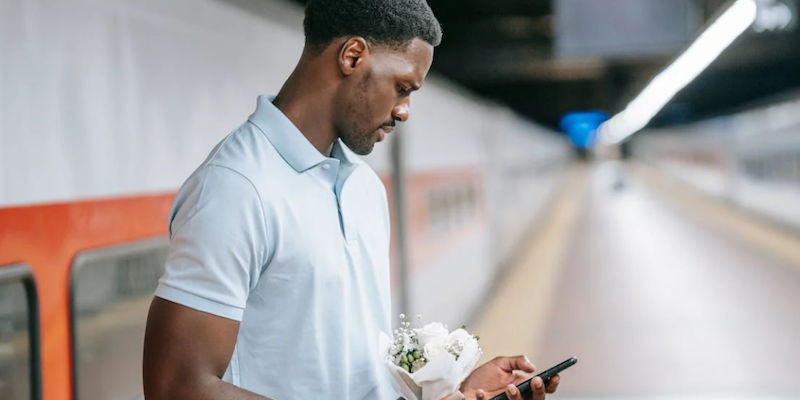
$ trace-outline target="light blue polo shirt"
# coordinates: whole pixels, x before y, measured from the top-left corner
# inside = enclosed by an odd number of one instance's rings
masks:
[[[156,296],[202,311],[241,322],[234,353],[223,379],[238,386],[273,399],[397,399],[378,351],[379,332],[390,334],[389,219],[385,189],[376,174],[337,139],[330,158],[322,155],[266,96],[260,96],[256,111],[244,124],[224,139],[180,188],[170,212],[170,252]]]

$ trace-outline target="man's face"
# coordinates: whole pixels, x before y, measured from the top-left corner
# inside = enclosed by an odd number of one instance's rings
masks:
[[[409,118],[410,94],[421,87],[431,65],[433,56],[433,47],[423,40],[414,39],[409,46],[403,49],[393,49],[382,46],[373,46],[365,61],[350,78],[343,90],[342,100],[334,121],[338,135],[351,150],[360,155],[365,155],[371,152],[376,142],[382,141],[398,121],[403,122]]]

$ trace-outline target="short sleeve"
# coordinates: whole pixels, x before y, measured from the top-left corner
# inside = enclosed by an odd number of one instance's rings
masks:
[[[262,268],[266,263],[268,247],[263,209],[263,205],[255,188],[249,180],[237,172],[222,166],[207,165],[200,168],[186,181],[176,196],[170,216],[170,247],[164,274],[156,291],[156,296],[202,311],[230,319],[241,321],[249,293],[257,284]]]

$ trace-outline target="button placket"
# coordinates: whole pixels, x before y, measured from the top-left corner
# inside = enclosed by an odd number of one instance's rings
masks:
[[[348,211],[345,205],[347,204],[343,196],[345,192],[344,189],[337,199],[339,206],[339,212],[343,229],[343,233],[347,242],[351,242],[354,238],[355,232],[352,226],[349,209]]]
[[[349,168],[345,170],[343,167],[342,172],[346,175],[340,179],[346,179],[339,184],[339,192],[337,196],[337,200],[343,228],[343,232],[346,240],[349,244],[354,241],[356,237],[356,232],[353,219],[353,213],[358,212],[358,210],[350,210],[347,206],[349,203],[347,194],[349,193],[347,189],[350,185],[348,185],[349,178],[352,176],[353,170]]]
[[[330,190],[335,192],[336,185],[339,168],[338,163],[335,161],[327,160],[322,162],[316,166],[316,173],[323,179],[324,183]]]
[[[347,235],[345,228],[344,218],[342,212],[342,206],[338,188],[339,175],[341,171],[342,167],[338,160],[333,160],[329,159],[324,161],[319,165],[320,171],[327,181],[326,183],[330,189],[336,203],[338,220],[341,234],[346,239]]]
[[[344,208],[344,203],[342,195],[342,190],[335,190],[335,194],[337,205],[341,230],[344,237],[345,241],[348,241],[350,237],[350,234]]]

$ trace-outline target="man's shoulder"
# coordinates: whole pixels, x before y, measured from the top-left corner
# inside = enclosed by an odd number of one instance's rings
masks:
[[[223,139],[217,144],[200,167],[214,166],[229,169],[250,180],[260,181],[265,173],[274,173],[287,168],[270,142],[252,122],[246,121]]]

